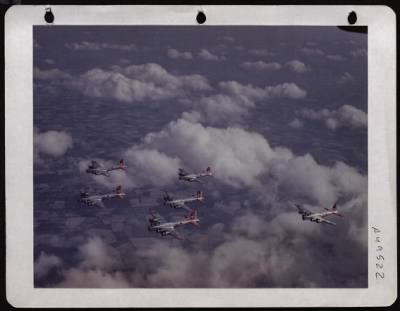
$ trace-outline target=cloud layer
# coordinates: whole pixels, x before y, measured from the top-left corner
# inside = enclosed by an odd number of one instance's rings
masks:
[[[324,139],[338,137],[335,133],[323,130],[325,126],[332,130],[342,127],[366,129],[367,113],[350,105],[325,109],[313,105],[332,95],[329,82],[343,84],[332,105],[350,98],[362,107],[364,77],[358,74],[356,83],[350,83],[364,62],[354,61],[368,53],[366,49],[349,50],[343,55],[337,55],[339,41],[328,42],[319,30],[305,40],[303,35],[296,37],[295,44],[283,35],[288,27],[283,27],[278,38],[269,41],[268,50],[257,48],[253,39],[239,33],[222,32],[207,41],[190,40],[183,46],[180,36],[147,41],[145,47],[139,49],[144,33],[132,44],[84,41],[77,37],[68,43],[60,39],[59,46],[65,53],[62,60],[44,42],[35,55],[44,68],[34,67],[33,74],[39,99],[44,88],[53,88],[53,100],[35,105],[47,113],[37,113],[43,129],[49,129],[47,116],[51,113],[69,112],[81,114],[89,108],[93,114],[93,124],[72,124],[65,113],[64,125],[73,126],[74,142],[78,148],[63,158],[73,145],[69,132],[34,132],[35,162],[46,157],[57,173],[64,169],[63,181],[49,197],[45,187],[54,181],[43,166],[36,166],[40,182],[35,193],[42,207],[35,219],[35,249],[39,254],[35,261],[35,286],[78,288],[112,288],[259,287],[368,287],[367,175],[347,163],[354,160],[351,143],[365,134],[365,130],[353,130],[348,140],[338,142]],[[148,207],[160,208],[161,192],[165,190],[178,195],[191,193],[190,187],[204,190],[205,202],[197,205],[202,228],[182,226],[177,229],[186,239],[181,241],[147,232],[145,218]],[[92,187],[93,183],[97,190],[88,189],[91,194],[105,193],[121,184],[128,198],[101,210],[73,208],[72,195],[81,187]],[[336,202],[343,217],[330,217],[338,226],[330,226],[304,221],[289,202],[301,204],[313,211],[320,211]],[[114,166],[118,158],[123,158],[128,166],[127,171],[115,170],[108,176],[93,176],[85,172],[92,156],[104,167]],[[179,182],[177,172],[180,167],[190,172],[201,171],[211,166],[215,175],[202,184]],[[305,151],[301,140],[316,132],[320,143]],[[137,105],[144,118],[130,125],[131,110],[125,103]],[[161,213],[168,221],[180,217],[180,211],[166,208]],[[124,110],[124,128],[119,130],[117,113]],[[108,122],[98,122],[96,115],[107,117],[111,108],[113,113]],[[82,54],[85,67],[75,62],[73,67],[67,67]],[[103,133],[88,132],[79,138],[74,133],[94,129]],[[83,147],[86,136],[91,139],[90,146]],[[78,164],[80,176],[71,169]],[[97,103],[94,110],[88,106],[92,101]],[[82,154],[76,159],[79,150],[91,150]],[[72,74],[78,68],[85,68],[83,72]],[[326,80],[326,72],[331,72],[330,79]],[[109,42],[117,42],[117,36]]]
[[[252,109],[258,104],[262,105],[268,103],[272,104],[274,99],[285,98],[293,100],[300,100],[305,98],[307,94],[306,90],[302,89],[294,83],[284,83],[272,86],[259,87],[249,84],[245,85],[234,81],[223,81],[218,84],[217,92],[212,95],[193,100],[183,101],[196,111],[189,113],[194,120],[207,122],[212,124],[225,123],[223,122],[234,123],[239,122],[250,114]]]
[[[227,213],[231,216],[230,222],[210,224],[197,231],[180,228],[187,238],[187,243],[171,239],[145,238],[130,238],[130,247],[124,250],[115,248],[97,236],[90,237],[78,249],[78,263],[71,266],[64,264],[53,254],[38,260],[38,273],[44,276],[51,267],[57,271],[57,282],[49,286],[73,288],[204,287],[218,288],[231,287],[366,287],[367,265],[367,231],[366,223],[367,177],[348,165],[339,161],[331,166],[320,165],[311,154],[297,155],[286,147],[272,147],[265,136],[237,127],[220,128],[202,125],[189,119],[181,118],[171,122],[160,131],[147,134],[140,143],[129,148],[123,155],[129,167],[126,177],[132,184],[161,186],[172,185],[177,182],[177,168],[182,167],[190,171],[199,171],[210,165],[214,171],[213,183],[244,194],[252,201],[229,210],[235,205],[228,197],[220,198],[217,208],[222,221]],[[316,211],[329,206],[339,199],[338,207],[345,218],[337,220],[338,226],[333,228],[305,221],[286,203],[290,201],[299,202]],[[309,264],[318,261],[318,266]],[[342,246],[336,249],[337,242]]]
[[[288,148],[280,147],[272,148],[266,138],[256,132],[250,132],[238,127],[218,128],[199,124],[187,119],[182,118],[168,124],[162,131],[146,134],[141,145],[134,145],[125,152],[124,157],[129,166],[129,178],[133,184],[145,184],[159,186],[173,184],[176,180],[177,168],[183,167],[191,171],[200,171],[210,165],[217,173],[214,178],[221,183],[237,189],[248,187],[259,192],[260,196],[264,194],[263,185],[270,183],[272,188],[281,191],[291,193],[295,196],[303,197],[321,204],[328,204],[340,195],[347,197],[360,195],[365,191],[366,178],[355,170],[344,163],[338,162],[332,167],[326,167],[318,164],[314,158],[308,154],[297,156]]]
[[[367,127],[368,119],[367,115],[365,112],[350,105],[344,105],[336,110],[323,109],[319,110],[305,109],[301,110],[299,114],[304,118],[312,120],[317,120],[324,121],[326,126],[330,129],[334,130],[339,127],[344,127],[344,126],[356,128],[363,128]]]
[[[235,216],[230,224],[218,223],[200,231],[192,231],[187,245],[170,239],[142,238],[131,238],[131,247],[121,253],[99,237],[90,237],[79,249],[79,263],[71,267],[57,265],[59,281],[51,286],[57,287],[88,288],[125,288],[132,287],[185,288],[208,287],[212,288],[261,287],[363,287],[366,283],[366,261],[361,258],[367,257],[366,239],[358,240],[360,236],[366,236],[366,219],[358,218],[357,222],[342,223],[339,230],[332,232],[331,227],[326,227],[308,222],[302,222],[298,215],[292,212],[284,212],[270,219],[265,216],[265,211],[245,210]],[[365,202],[360,201],[343,211],[350,218],[359,216],[359,212],[363,210]],[[333,246],[339,242],[347,251],[343,253]],[[344,271],[340,269],[342,264],[348,268]],[[310,265],[310,262],[317,262],[317,265]]]
[[[124,152],[123,157],[129,166],[127,173],[116,171],[113,178],[109,179],[94,178],[97,182],[111,189],[120,183],[125,187],[149,185],[159,187],[176,183],[178,167],[182,167],[190,171],[200,171],[210,165],[216,172],[214,179],[218,182],[234,189],[248,188],[256,192],[258,197],[269,200],[280,195],[279,193],[289,193],[294,197],[311,201],[325,206],[333,202],[339,196],[349,198],[362,195],[366,190],[366,178],[353,168],[342,162],[338,162],[332,167],[321,166],[310,154],[296,155],[289,149],[284,147],[272,147],[264,136],[238,127],[219,128],[210,126],[205,126],[192,120],[189,114],[189,118],[184,117],[170,123],[161,131],[147,134],[143,139],[142,143],[132,146]],[[344,120],[358,124],[362,121],[350,113],[355,111],[345,106],[338,115]],[[82,172],[87,166],[87,162],[80,167]],[[325,113],[316,113],[317,118]],[[274,192],[265,192],[265,187]]]
[[[165,100],[180,97],[191,92],[211,90],[211,88],[207,79],[200,75],[195,74],[191,75],[174,75],[168,72],[158,64],[150,63],[141,65],[133,65],[123,68],[115,65],[112,70],[106,70],[98,68],[92,69],[81,75],[74,86],[88,96],[115,99],[119,101],[131,103],[138,102],[142,102],[146,100]]]

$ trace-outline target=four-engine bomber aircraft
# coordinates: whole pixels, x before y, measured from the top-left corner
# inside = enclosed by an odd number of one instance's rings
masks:
[[[330,215],[333,215],[342,216],[337,210],[336,206],[336,202],[332,207],[333,208],[325,208],[326,212],[316,212],[314,213],[298,204],[294,204],[294,206],[298,209],[298,213],[302,215],[302,219],[305,220],[309,220],[313,222],[320,223],[326,223],[332,225],[336,225],[336,223],[329,221],[324,218]]]
[[[200,173],[195,174],[197,173],[190,174],[181,168],[179,168],[178,172],[179,180],[182,180],[192,182],[197,182],[202,183],[201,177],[208,177],[213,176],[213,174],[211,168],[212,167],[206,167],[208,168],[204,171]]]
[[[121,159],[118,164],[119,165],[108,168],[105,168],[100,165],[97,161],[93,160],[91,162],[86,171],[86,173],[90,173],[96,175],[101,175],[108,176],[109,172],[115,170],[125,169],[128,167],[125,164],[123,159]]]
[[[90,196],[87,192],[81,192],[79,200],[82,203],[86,204],[90,206],[105,207],[103,201],[104,199],[117,198],[122,198],[126,194],[122,192],[122,187],[118,186],[112,193],[100,195],[94,195]]]
[[[157,217],[151,209],[150,212],[150,218],[148,218],[149,223],[148,226],[148,231],[153,232],[159,233],[163,236],[167,236],[170,235],[178,239],[182,240],[184,238],[176,231],[175,227],[182,225],[191,224],[197,227],[199,226],[198,222],[201,220],[197,216],[197,212],[194,210],[182,220],[174,222],[167,222],[160,216]]]
[[[183,208],[189,211],[190,212],[193,210],[186,206],[186,203],[198,201],[203,201],[203,195],[201,191],[197,191],[196,193],[192,195],[192,197],[185,198],[179,199],[175,199],[169,194],[167,192],[164,198],[164,205],[170,206],[176,209]]]

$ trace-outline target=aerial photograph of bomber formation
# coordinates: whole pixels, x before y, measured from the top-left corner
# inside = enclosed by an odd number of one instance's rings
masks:
[[[368,101],[367,30],[352,32],[340,27],[322,26],[33,26],[34,196],[34,286],[40,288],[368,288],[368,175],[367,120]]]

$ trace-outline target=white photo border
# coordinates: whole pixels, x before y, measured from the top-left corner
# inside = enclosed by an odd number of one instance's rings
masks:
[[[46,6],[17,5],[10,8],[5,15],[5,126],[6,158],[6,292],[9,303],[16,307],[248,307],[389,306],[397,299],[396,159],[396,15],[388,6],[337,5],[333,6],[267,6],[253,5],[207,6],[185,5],[89,6],[62,5],[50,7],[55,16],[55,25],[197,25],[202,28],[211,25],[286,25],[329,26],[348,25],[347,18],[350,11],[357,12],[357,25],[368,26],[368,236],[369,240],[368,263],[368,288],[356,289],[278,289],[274,288],[256,289],[57,289],[34,288],[33,275],[33,85],[33,25],[46,25],[44,15]],[[377,235],[384,254],[384,279],[376,278]],[[198,11],[203,11],[207,18],[205,25],[198,25],[195,18]],[[376,234],[372,227],[379,229],[380,233]]]

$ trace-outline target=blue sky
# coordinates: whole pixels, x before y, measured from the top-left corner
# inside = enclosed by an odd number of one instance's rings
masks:
[[[36,26],[33,31],[34,45],[34,204],[35,286],[46,287],[367,287],[367,34],[346,32],[335,27],[208,27]],[[162,237],[147,231],[146,215],[151,207],[167,219],[179,219],[184,213],[162,206],[164,191],[187,197],[198,190],[203,190],[206,202],[195,205],[201,220],[201,229],[182,227],[178,229],[187,239],[182,241]],[[338,226],[326,226],[304,221],[288,203],[298,201],[315,212],[336,202],[344,217],[330,217]],[[77,198],[83,188],[94,194],[108,192],[120,183],[128,196],[123,200],[108,201],[104,210],[79,205]],[[113,172],[110,177],[86,175],[85,168],[92,158],[109,165],[123,157],[129,167],[126,172]],[[189,171],[200,171],[208,166],[213,168],[215,176],[202,185],[188,184],[177,180],[177,168],[182,167]]]

